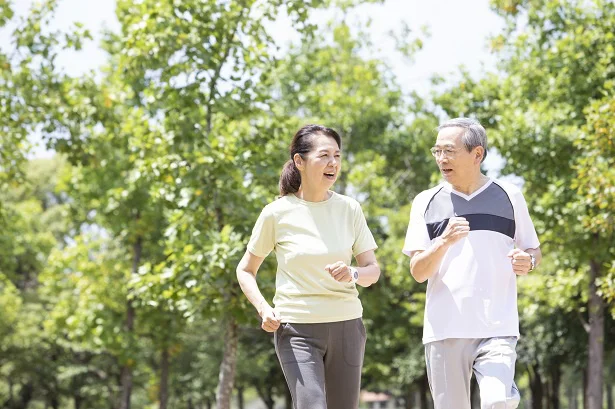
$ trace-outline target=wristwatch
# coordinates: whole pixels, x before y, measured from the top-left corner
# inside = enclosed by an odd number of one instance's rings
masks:
[[[351,283],[354,284],[358,281],[358,270],[354,267],[349,267],[351,276]]]
[[[536,260],[534,255],[532,254],[530,254],[530,259],[531,263],[530,270],[528,271],[533,271],[536,265]]]

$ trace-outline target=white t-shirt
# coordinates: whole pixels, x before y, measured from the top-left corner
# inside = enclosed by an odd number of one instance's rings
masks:
[[[267,205],[261,213],[254,227],[247,249],[256,256],[265,257],[274,249],[278,265],[276,275],[276,293],[274,299],[275,310],[280,314],[282,322],[295,323],[317,323],[334,322],[360,318],[362,314],[362,307],[355,284],[335,281],[325,269],[326,265],[341,261],[350,266],[352,257],[377,248],[359,203],[349,197],[332,192],[331,198],[321,202],[309,202],[298,198],[293,194],[286,195]]]
[[[492,179],[469,196],[458,192],[447,183],[422,192],[413,201],[403,253],[409,256],[412,251],[427,250],[438,236],[442,234],[451,216],[465,217],[470,222],[470,231],[467,237],[456,243],[448,249],[437,272],[428,280],[424,323],[423,342],[427,343],[449,338],[486,338],[498,336],[519,336],[516,278],[508,253],[516,246],[522,250],[538,248],[540,244],[521,191],[513,185]]]

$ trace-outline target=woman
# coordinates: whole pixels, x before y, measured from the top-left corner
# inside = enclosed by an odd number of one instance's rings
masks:
[[[242,289],[261,317],[263,330],[274,333],[275,348],[291,393],[295,409],[358,409],[361,374],[366,336],[362,320],[362,308],[356,288],[356,284],[366,287],[376,282],[381,274],[374,252],[377,247],[358,202],[330,190],[341,170],[341,138],[334,130],[318,125],[306,125],[296,133],[290,147],[290,160],[285,164],[280,179],[280,198],[265,207],[256,222],[245,254],[237,267],[237,276]],[[256,275],[261,263],[271,250],[275,250],[277,261],[275,308],[271,307],[258,289]],[[353,255],[358,267],[349,266]]]

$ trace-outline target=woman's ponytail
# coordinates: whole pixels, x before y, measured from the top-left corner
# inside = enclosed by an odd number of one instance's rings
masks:
[[[291,159],[286,162],[283,168],[280,178],[279,182],[279,186],[280,196],[284,196],[288,194],[297,192],[299,190],[301,183],[301,176],[293,160]]]

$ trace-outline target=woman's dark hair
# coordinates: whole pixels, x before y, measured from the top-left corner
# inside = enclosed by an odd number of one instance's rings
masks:
[[[313,150],[313,136],[320,134],[333,138],[337,143],[341,150],[341,139],[339,135],[335,130],[319,125],[310,124],[304,126],[296,132],[290,146],[290,158],[283,167],[279,182],[279,186],[280,196],[284,196],[288,194],[297,192],[301,184],[301,178],[300,173],[295,164],[293,158],[296,153],[302,157]]]

